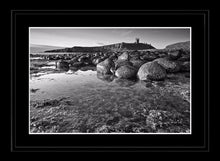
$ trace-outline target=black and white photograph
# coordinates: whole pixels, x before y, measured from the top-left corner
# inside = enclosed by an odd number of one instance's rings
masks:
[[[192,32],[191,27],[186,26],[180,27],[156,27],[29,27],[29,134],[122,134],[191,134],[192,130],[191,126],[192,122],[191,95],[191,54],[191,36]]]

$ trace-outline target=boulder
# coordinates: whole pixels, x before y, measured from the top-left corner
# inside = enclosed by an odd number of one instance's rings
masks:
[[[190,61],[190,51],[182,50],[181,51],[181,56],[176,60],[184,62],[185,61]]]
[[[70,62],[71,64],[77,62],[78,62],[78,58],[76,57],[75,57],[71,59]]]
[[[130,60],[139,60],[140,58],[140,52],[136,51],[133,52],[129,54],[130,56]]]
[[[125,60],[117,60],[115,63],[115,69],[116,71],[119,67],[127,65],[130,66],[134,65],[129,61]]]
[[[125,65],[126,66],[122,66],[118,68],[115,72],[115,74],[118,78],[122,78],[126,79],[135,78],[137,73],[137,71],[133,66]]]
[[[182,54],[181,50],[177,50],[173,51],[169,51],[168,53],[168,57],[172,60],[175,60],[181,57],[181,52]]]
[[[139,69],[137,74],[139,79],[142,80],[161,80],[165,79],[166,75],[166,70],[156,62],[149,62],[144,64],[139,68]]]
[[[69,70],[69,63],[66,61],[60,60],[62,61],[58,61],[56,65],[59,70]]]
[[[185,55],[177,59],[177,61],[181,61],[182,62],[186,61],[190,61],[190,56],[189,55]]]
[[[179,71],[180,70],[180,66],[178,62],[172,61],[166,58],[157,58],[159,59],[155,59],[154,62],[156,62],[160,65],[165,68],[168,73],[174,73]]]
[[[111,54],[113,55],[109,56],[109,60],[110,59],[114,61],[117,61],[117,55],[115,54]]]
[[[161,53],[157,56],[160,58],[163,58],[167,56],[167,54],[165,53]]]
[[[95,57],[100,55],[98,54],[100,53],[96,53],[92,55],[95,56]]]
[[[96,65],[100,63],[101,61],[102,63],[102,59],[100,58],[95,58],[92,60],[92,64]]]
[[[146,55],[144,55],[140,58],[143,60],[148,61],[152,61],[156,59],[158,57],[152,53],[146,53]]]
[[[78,60],[78,61],[83,63],[87,65],[91,63],[91,61],[89,57],[87,56],[81,56]]]
[[[107,56],[101,56],[100,58],[103,60],[107,59],[109,57]]]
[[[84,64],[81,62],[74,62],[76,63],[71,63],[70,66],[71,67],[79,68],[83,66]]]
[[[146,61],[138,60],[132,60],[130,61],[134,67],[138,70],[145,62]]]
[[[125,52],[121,54],[118,58],[118,60],[119,60],[122,61],[120,60],[125,61],[129,61],[129,56],[128,52]]]
[[[104,74],[111,74],[111,68],[114,68],[114,62],[110,59],[105,59],[105,60],[96,65],[97,72]]]

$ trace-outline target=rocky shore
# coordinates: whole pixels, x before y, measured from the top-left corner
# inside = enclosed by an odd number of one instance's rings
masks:
[[[166,79],[167,72],[168,73],[190,72],[190,57],[189,52],[181,49],[177,50],[162,50],[152,49],[154,50],[138,51],[130,51],[120,52],[110,53],[112,52],[105,53],[99,52],[101,53],[87,53],[75,55],[58,55],[44,56],[44,59],[51,60],[56,60],[56,68],[59,70],[77,70],[83,67],[88,66],[96,66],[97,72],[103,74],[110,74],[114,75],[119,78],[128,79],[136,79],[154,81]]]
[[[105,90],[94,89],[87,89],[84,94],[83,91],[73,98],[64,98],[51,100],[31,101],[30,107],[31,111],[31,132],[37,133],[52,132],[73,132],[109,133],[113,132],[120,133],[126,132],[131,133],[164,133],[186,133],[190,132],[190,53],[189,49],[183,48],[171,48],[169,45],[169,48],[160,50],[159,49],[133,50],[110,52],[88,52],[76,54],[65,54],[43,55],[41,62],[32,66],[30,70],[31,74],[37,72],[44,70],[38,67],[45,65],[44,61],[56,61],[56,69],[49,69],[53,72],[73,71],[82,70],[86,68],[92,68],[96,71],[98,79],[108,82],[114,82],[121,87],[130,87],[132,88],[113,90],[111,86],[107,86]],[[139,87],[131,87],[137,82],[144,85],[145,88],[149,88],[149,91],[137,92]],[[32,88],[33,93],[38,91]],[[100,100],[110,100],[103,102]]]

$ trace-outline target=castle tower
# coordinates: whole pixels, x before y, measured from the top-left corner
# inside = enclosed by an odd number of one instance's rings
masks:
[[[136,44],[139,44],[139,38],[136,38]]]

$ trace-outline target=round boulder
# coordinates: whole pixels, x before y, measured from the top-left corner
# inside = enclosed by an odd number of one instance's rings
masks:
[[[69,63],[66,61],[60,60],[62,61],[58,61],[56,65],[59,70],[69,70]]]
[[[174,61],[169,60],[166,58],[157,58],[159,59],[155,59],[154,62],[156,62],[160,65],[165,68],[168,73],[174,73],[179,71],[180,70],[180,66],[179,63],[178,63]]]
[[[114,68],[114,62],[110,59],[105,59],[105,60],[96,65],[97,72],[104,74],[111,74],[111,68]]]
[[[118,68],[115,72],[115,74],[118,78],[122,78],[126,79],[135,78],[137,73],[137,71],[133,66],[125,65],[126,66],[122,66]]]
[[[150,62],[143,64],[139,69],[137,74],[140,80],[161,80],[165,79],[166,75],[166,70],[156,62]]]

